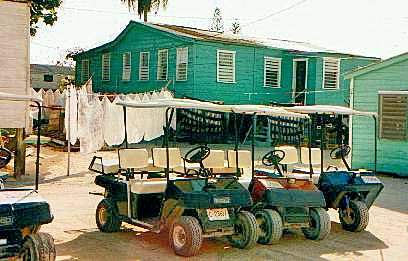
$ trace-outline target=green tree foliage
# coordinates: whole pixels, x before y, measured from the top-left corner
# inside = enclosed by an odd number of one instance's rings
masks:
[[[219,32],[223,32],[224,30],[224,24],[220,8],[216,7],[214,11],[213,20],[212,18],[212,23],[209,28],[210,31]]]
[[[61,4],[63,0],[29,0],[30,8],[30,14],[31,12],[30,21],[30,33],[32,37],[36,34],[38,27],[38,23],[42,21],[47,25],[53,25],[57,19],[57,9]]]
[[[121,0],[122,3],[127,3],[129,9],[137,10],[137,12],[140,18],[143,14],[143,18],[144,22],[147,22],[148,14],[149,13],[153,11],[157,13],[161,5],[162,6],[164,10],[167,6],[168,0]]]

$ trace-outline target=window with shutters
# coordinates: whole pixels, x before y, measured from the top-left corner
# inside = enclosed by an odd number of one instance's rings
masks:
[[[102,55],[102,81],[109,81],[110,79],[110,54],[108,53]]]
[[[81,63],[81,78],[83,82],[87,81],[89,78],[90,73],[89,60],[82,60]]]
[[[217,80],[218,82],[229,83],[235,83],[235,51],[231,51],[219,50],[217,52]]]
[[[140,53],[139,68],[139,80],[144,81],[148,81],[149,79],[149,67],[150,53],[148,52],[142,52]]]
[[[122,56],[122,80],[125,81],[129,81],[131,77],[131,53],[129,52],[124,52]]]
[[[324,58],[323,73],[323,88],[326,89],[338,89],[339,87],[339,79],[340,63],[340,59],[330,58]]]
[[[184,48],[177,48],[176,75],[176,80],[179,81],[185,81],[187,80],[188,54],[188,48],[186,47]]]
[[[281,59],[279,58],[268,57],[264,57],[264,87],[280,88],[281,72]]]
[[[407,136],[407,128],[408,96],[404,95],[388,94],[380,94],[380,106],[379,110],[380,122],[380,137],[384,139],[401,140],[406,140]]]
[[[157,74],[157,80],[167,80],[168,76],[168,49],[158,50],[158,55]]]

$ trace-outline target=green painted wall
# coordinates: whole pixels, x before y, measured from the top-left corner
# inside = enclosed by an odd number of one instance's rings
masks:
[[[363,74],[354,78],[354,109],[359,110],[378,112],[378,91],[383,90],[393,91],[407,89],[408,87],[408,60],[377,70]],[[353,131],[352,142],[353,153],[352,158],[352,164],[353,168],[373,168],[374,156],[374,142],[373,138],[374,134],[373,121],[364,117],[357,117],[353,116],[352,131]],[[408,170],[407,166],[408,160],[408,141],[398,141],[383,139],[378,139],[378,163],[377,167],[379,171],[394,173],[408,177]]]
[[[169,49],[168,78],[174,82],[168,87],[175,92],[177,97],[185,96],[200,99],[222,101],[226,103],[240,103],[267,104],[273,101],[287,103],[292,101],[293,59],[308,58],[308,75],[307,86],[310,92],[307,96],[307,104],[323,104],[346,105],[345,100],[348,100],[348,84],[346,80],[341,81],[340,91],[326,91],[322,92],[323,54],[300,52],[291,52],[287,50],[228,44],[216,42],[198,41],[157,30],[139,23],[131,22],[125,30],[118,36],[117,40],[94,49],[77,56],[76,77],[80,85],[81,59],[90,59],[90,72],[93,77],[94,91],[120,93],[141,92],[158,89],[165,85],[167,81],[157,81],[157,50],[162,49]],[[232,84],[217,82],[217,49],[236,51],[236,64],[235,69],[236,83]],[[264,87],[264,56],[281,58],[281,88]],[[189,47],[188,81],[175,81],[176,59],[176,51],[177,47]],[[139,54],[146,51],[150,52],[150,81],[139,81]],[[111,53],[111,81],[101,81],[101,61],[102,53]],[[130,81],[122,81],[122,53],[131,51],[132,69]],[[372,62],[372,60],[351,58],[341,61],[341,75],[353,68]]]

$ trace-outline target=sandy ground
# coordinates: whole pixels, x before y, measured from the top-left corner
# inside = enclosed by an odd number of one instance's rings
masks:
[[[70,177],[66,177],[66,153],[56,151],[48,147],[43,147],[41,158],[41,176],[40,194],[50,202],[55,219],[52,223],[42,227],[42,231],[51,233],[55,239],[57,250],[57,260],[171,260],[184,259],[174,255],[168,244],[166,234],[157,234],[146,232],[142,229],[127,225],[123,226],[121,232],[109,234],[98,232],[95,222],[95,209],[101,197],[88,194],[102,189],[93,183],[94,175],[87,170],[92,155],[82,156],[78,153],[72,153],[72,168]],[[196,260],[278,260],[408,260],[408,179],[403,179],[384,176],[379,176],[386,186],[370,211],[370,222],[366,231],[355,233],[344,231],[339,223],[337,212],[330,210],[332,225],[331,233],[328,238],[322,241],[316,241],[306,240],[300,231],[285,232],[283,239],[278,244],[269,246],[258,245],[252,250],[241,250],[232,248],[226,240],[220,239],[205,240],[199,256],[191,259]],[[27,171],[32,177],[34,170],[33,157],[29,157]],[[102,152],[97,154],[107,157],[116,157],[114,152]]]

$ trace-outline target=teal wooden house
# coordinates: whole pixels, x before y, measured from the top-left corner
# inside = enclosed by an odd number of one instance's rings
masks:
[[[173,91],[177,97],[185,97],[229,103],[246,103],[267,104],[273,102],[289,103],[349,105],[349,81],[343,77],[344,73],[360,66],[364,66],[378,60],[375,58],[339,53],[314,46],[307,43],[269,39],[246,38],[235,35],[230,35],[198,29],[171,25],[142,23],[131,21],[123,31],[113,41],[79,54],[75,57],[76,63],[76,78],[79,85],[92,76],[94,91],[99,92],[120,93],[141,92],[159,89],[172,79],[169,89]]]
[[[350,81],[352,108],[359,110],[378,112],[378,160],[377,170],[383,172],[393,173],[403,176],[408,176],[408,93],[408,53],[406,53],[389,59],[351,72],[344,76]],[[373,152],[374,142],[374,130],[371,119],[358,116],[352,116],[352,168],[373,168],[374,156]]]

